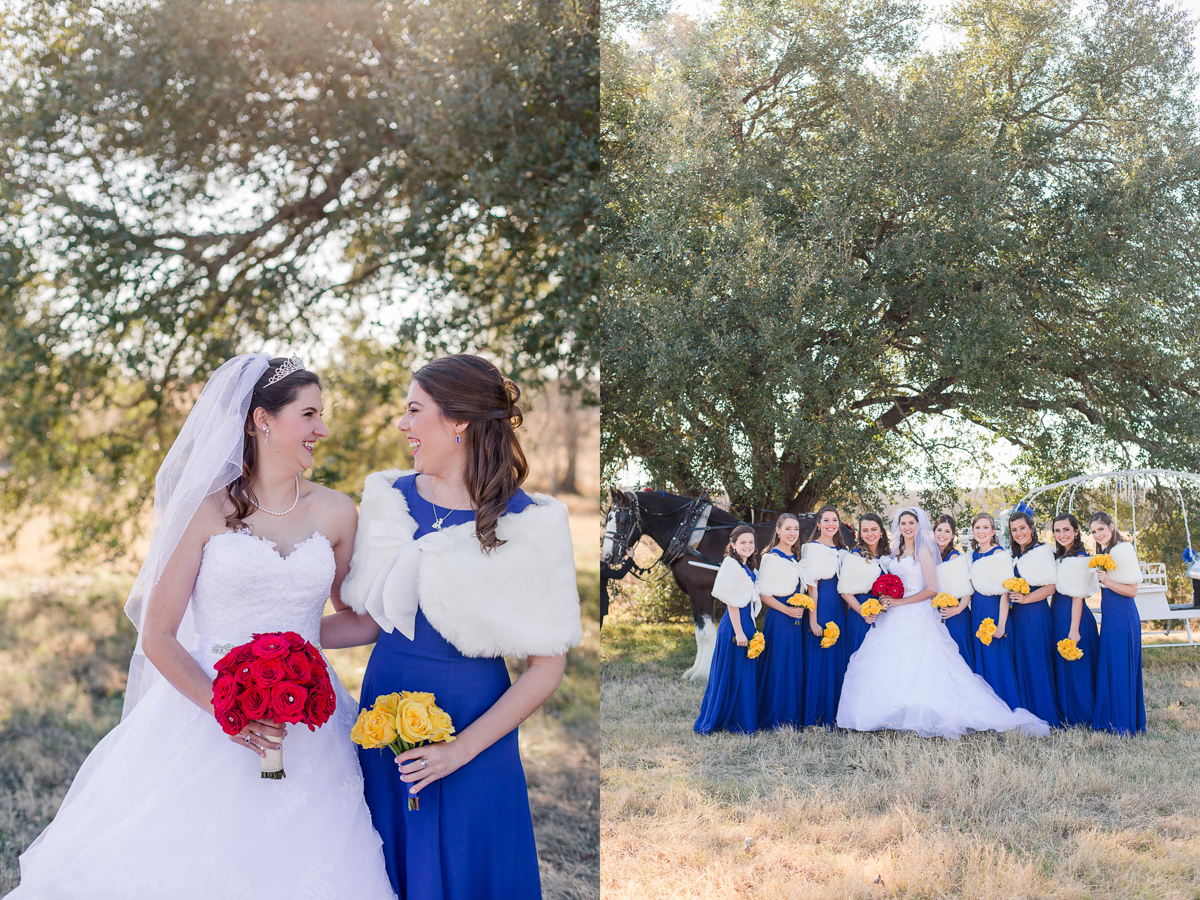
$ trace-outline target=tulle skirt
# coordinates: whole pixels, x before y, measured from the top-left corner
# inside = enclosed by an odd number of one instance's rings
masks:
[[[144,697],[130,715],[97,745],[81,767],[55,819],[20,858],[22,882],[8,900],[111,900],[135,898],[185,900],[262,897],[393,898],[380,845],[362,795],[363,782],[350,733],[358,708],[330,669],[338,700],[334,717],[313,733],[304,725],[290,725],[282,747],[286,779],[261,779],[259,757],[229,741],[217,723],[163,679]],[[211,677],[216,655],[196,656]]]
[[[1038,737],[1049,733],[1049,725],[1023,709],[1012,711],[981,677],[970,671],[936,611],[927,603],[916,603],[887,610],[868,634],[858,652],[849,660],[837,715],[837,726],[862,731],[889,729],[912,731],[924,737],[938,736],[957,739],[967,732],[1019,730]]]

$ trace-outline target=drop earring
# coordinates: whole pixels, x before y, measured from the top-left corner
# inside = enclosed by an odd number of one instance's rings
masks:
[[[456,435],[456,444],[459,444],[460,442],[460,436]]]
[[[263,427],[264,437],[264,444],[269,442],[269,429],[265,426]]]

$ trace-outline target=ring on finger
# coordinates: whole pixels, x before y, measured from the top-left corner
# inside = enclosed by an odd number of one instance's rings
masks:
[[[428,767],[428,759],[423,757],[420,759],[422,771]]]

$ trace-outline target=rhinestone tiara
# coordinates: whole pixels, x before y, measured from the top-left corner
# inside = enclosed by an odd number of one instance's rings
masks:
[[[294,372],[304,370],[303,364],[299,358],[295,356],[291,356],[276,369],[264,386],[268,387],[283,379]]]

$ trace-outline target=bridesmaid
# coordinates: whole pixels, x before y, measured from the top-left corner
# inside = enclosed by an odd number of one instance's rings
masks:
[[[979,513],[972,521],[972,560],[970,574],[973,590],[971,605],[973,670],[985,679],[1001,699],[1014,709],[1020,707],[1020,696],[1016,678],[1011,638],[1006,637],[1009,604],[1003,582],[1013,575],[1012,558],[995,542],[996,528],[991,514]],[[991,618],[997,628],[987,646],[976,636],[980,625],[986,618]]]
[[[1056,694],[1065,725],[1091,725],[1094,713],[1099,639],[1096,619],[1084,600],[1100,588],[1094,571],[1088,568],[1089,555],[1082,542],[1079,523],[1072,514],[1061,514],[1054,519],[1055,555],[1058,567],[1056,590],[1051,603],[1054,629],[1052,639],[1055,649],[1059,641],[1070,638],[1084,654],[1080,660],[1067,661],[1055,650],[1053,654]]]
[[[747,651],[749,640],[756,630],[755,619],[761,607],[753,566],[755,554],[755,531],[750,525],[739,525],[732,530],[726,553],[712,589],[712,595],[727,606],[719,627],[708,682],[694,730],[702,735],[721,730],[743,733],[754,733],[758,722],[757,695],[758,659],[749,659]]]
[[[1110,573],[1097,568],[1097,576],[1101,589],[1101,627],[1099,637],[1095,710],[1092,722],[1093,729],[1111,731],[1118,734],[1131,734],[1147,730],[1143,691],[1141,632],[1140,616],[1134,600],[1141,578],[1140,567],[1133,545],[1118,532],[1111,517],[1106,512],[1096,512],[1090,517],[1089,528],[1099,553],[1110,554],[1118,567]]]
[[[785,724],[797,728],[802,727],[804,624],[804,608],[787,604],[788,598],[807,589],[807,576],[795,558],[802,525],[797,516],[786,513],[779,516],[773,537],[760,563],[756,584],[762,602],[767,608],[763,628],[766,647],[759,669],[758,715],[760,728],[776,728]]]
[[[1028,594],[1010,593],[1010,619],[1015,667],[1021,706],[1054,727],[1062,727],[1062,716],[1058,705],[1054,677],[1053,655],[1057,655],[1053,642],[1053,618],[1048,599],[1055,591],[1056,566],[1052,547],[1041,542],[1031,516],[1024,512],[1014,512],[1009,521],[1009,534],[1017,574],[1031,586]]]
[[[804,724],[833,728],[848,658],[846,651],[846,605],[837,590],[837,576],[840,558],[846,551],[839,514],[834,507],[825,505],[817,513],[817,532],[814,540],[803,545],[801,563],[816,585],[808,590],[815,603],[815,608],[809,614],[810,626],[805,636],[804,663],[805,671]],[[840,635],[835,643],[827,649],[821,646],[825,625],[831,622],[836,625]]]
[[[432,692],[457,729],[456,741],[419,746],[393,757],[390,751],[359,749],[367,804],[383,843],[387,872],[403,900],[467,900],[480,897],[519,899],[540,896],[538,857],[518,743],[518,727],[562,682],[567,649],[581,641],[581,626],[567,510],[560,501],[520,490],[528,468],[515,431],[521,420],[519,389],[487,360],[463,353],[438,359],[415,372],[398,429],[406,435],[416,471],[391,470],[369,474],[364,487],[353,556],[336,614],[326,618],[365,622],[359,643],[376,642],[363,678],[361,701],[366,708],[379,696],[401,691]],[[527,668],[512,682],[504,657],[527,658]]]
[[[939,592],[949,593],[960,601],[956,606],[943,608],[939,611],[948,631],[958,647],[960,654],[970,667],[974,670],[974,637],[970,612],[971,586],[969,574],[970,562],[958,549],[956,544],[957,530],[955,518],[947,513],[939,517],[935,523],[934,536],[941,553],[942,565],[937,568]]]
[[[874,513],[867,513],[860,518],[857,543],[854,549],[842,558],[839,570],[838,591],[849,608],[846,614],[846,627],[845,632],[847,660],[859,649],[867,633],[876,620],[876,616],[864,617],[861,611],[861,605],[872,597],[871,586],[883,571],[877,560],[890,554],[890,543],[886,535],[881,517]]]

